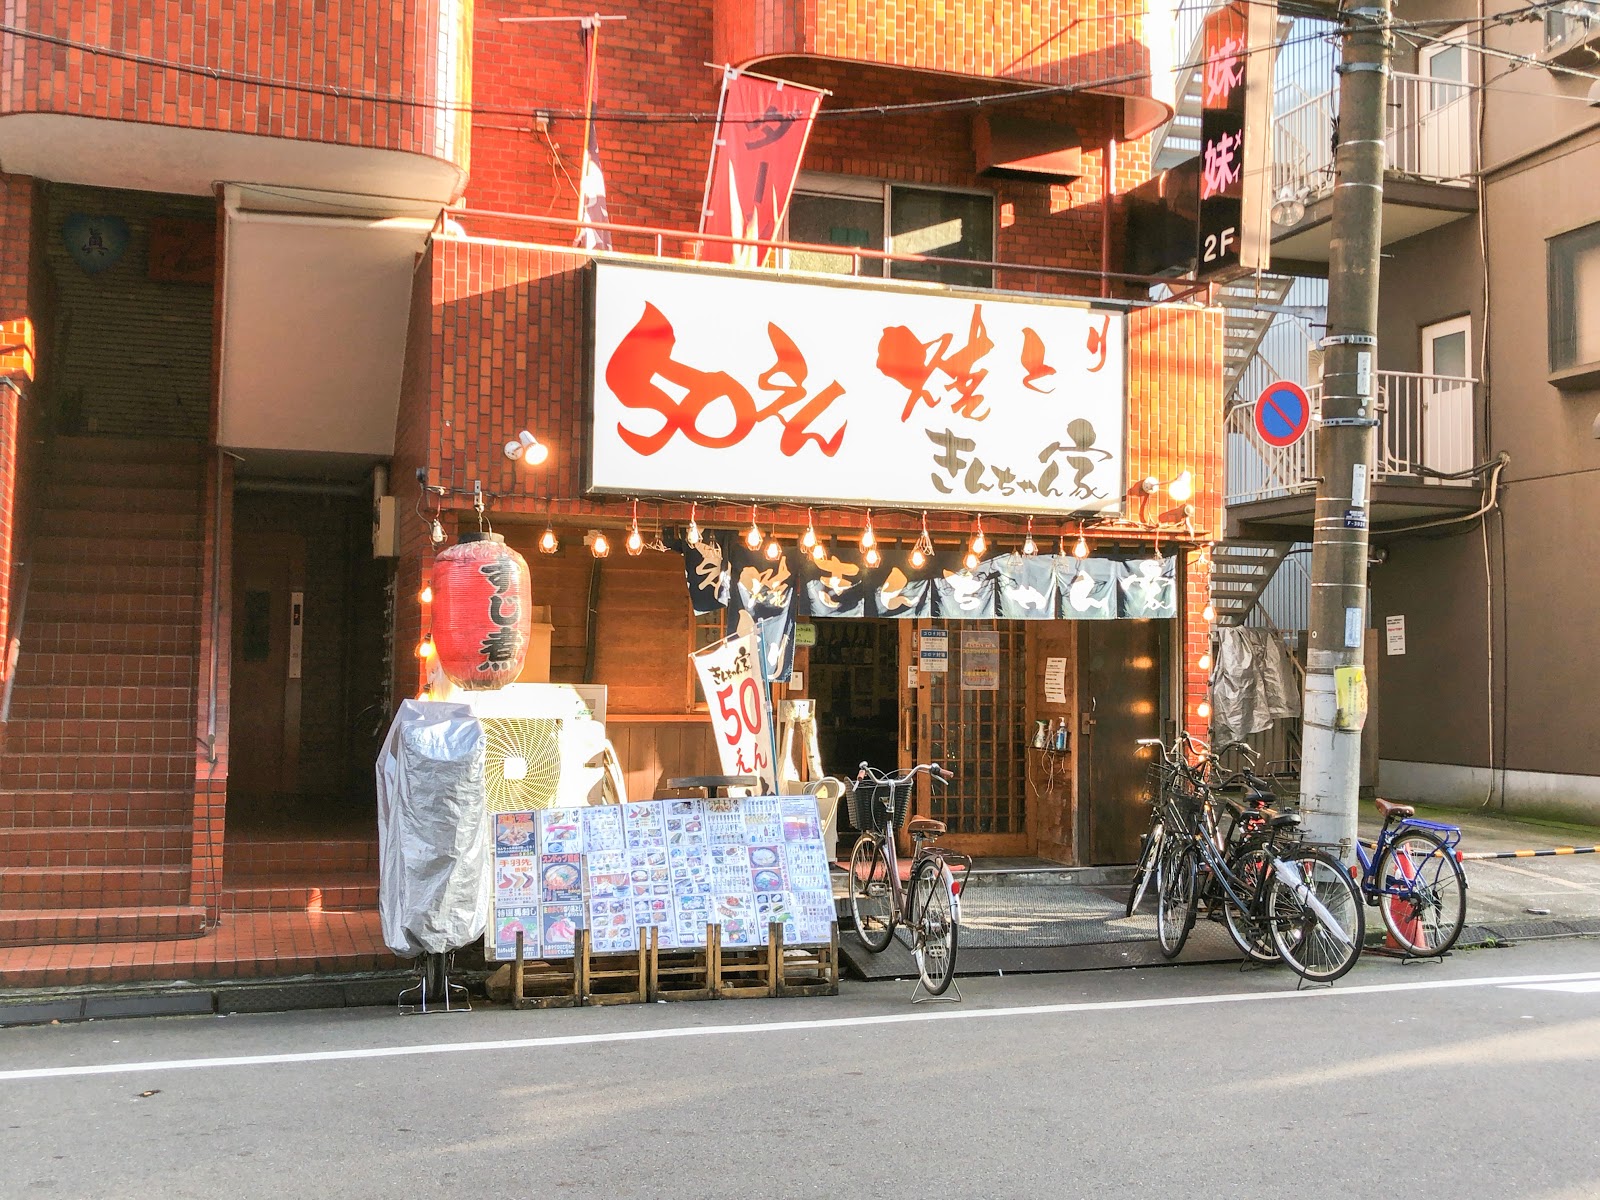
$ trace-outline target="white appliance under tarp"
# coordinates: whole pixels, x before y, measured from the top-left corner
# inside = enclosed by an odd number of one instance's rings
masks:
[[[470,706],[450,702],[405,700],[393,721],[376,764],[380,850],[380,917],[385,944],[400,957],[445,953],[478,940],[487,926],[493,884],[485,786],[485,732]]]

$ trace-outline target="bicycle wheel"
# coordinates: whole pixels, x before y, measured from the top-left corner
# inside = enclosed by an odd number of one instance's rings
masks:
[[[1454,945],[1464,925],[1466,906],[1466,883],[1463,871],[1453,852],[1433,833],[1414,828],[1394,839],[1375,870],[1380,894],[1378,907],[1389,936],[1410,954],[1424,956],[1443,955]]]
[[[1161,953],[1168,959],[1173,959],[1181,952],[1194,922],[1196,910],[1196,866],[1194,846],[1169,841],[1166,850],[1158,859],[1157,874],[1158,899],[1157,906],[1157,935]]]
[[[1242,911],[1223,894],[1223,917],[1228,933],[1240,951],[1253,961],[1261,963],[1272,963],[1280,960],[1269,930],[1258,911]],[[1270,867],[1270,858],[1263,844],[1244,843],[1228,865],[1240,882],[1241,898],[1255,905],[1264,898],[1263,880]]]
[[[937,859],[925,859],[917,868],[912,884],[912,908],[915,932],[914,952],[924,988],[932,996],[942,995],[949,987],[954,975],[958,935],[958,919],[953,897],[954,880],[947,865]]]
[[[857,934],[868,950],[877,953],[887,948],[893,936],[895,925],[893,887],[887,853],[882,843],[874,836],[866,835],[858,839],[851,855],[848,880],[848,898]]]
[[[1131,917],[1139,906],[1145,893],[1155,874],[1157,858],[1163,842],[1163,826],[1159,820],[1154,822],[1145,837],[1140,856],[1126,902],[1125,916]]]
[[[1304,979],[1313,982],[1330,982],[1344,975],[1354,964],[1361,951],[1365,933],[1365,919],[1360,893],[1343,864],[1323,851],[1301,846],[1284,853],[1277,861],[1267,896],[1267,916],[1277,954]]]

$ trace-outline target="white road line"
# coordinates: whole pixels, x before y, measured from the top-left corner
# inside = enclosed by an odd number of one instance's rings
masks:
[[[1600,993],[1600,978],[1559,983],[1526,983],[1506,985],[1509,989],[1550,991],[1572,993]]]
[[[981,1009],[917,1011],[867,1016],[709,1026],[685,1026],[662,1029],[451,1043],[374,1047],[370,1048],[50,1067],[0,1071],[0,1082],[163,1071],[239,1067],[559,1047],[671,1039],[788,1032],[883,1025],[1004,1018],[1268,1002],[1310,1001],[1358,996],[1458,989],[1594,982],[1600,986],[1600,972],[1500,976],[1341,987],[1296,991],[1236,993],[1095,1002],[1077,1002]]]

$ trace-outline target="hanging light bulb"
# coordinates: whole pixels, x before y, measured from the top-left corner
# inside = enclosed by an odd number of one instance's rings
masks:
[[[756,508],[752,505],[751,523],[745,535],[744,541],[747,547],[752,550],[758,549],[762,543],[762,533],[756,521]]]
[[[871,546],[865,549],[864,560],[867,566],[872,567],[878,566],[881,560],[881,555],[875,546]]]
[[[603,532],[596,531],[593,536],[591,544],[592,555],[596,558],[604,558],[608,556],[610,551],[609,542]]]
[[[435,545],[440,545],[445,541],[446,537],[443,525],[439,520],[435,519],[430,523],[430,540]]]
[[[1191,472],[1185,469],[1168,485],[1168,493],[1172,500],[1179,503],[1185,502],[1193,496],[1193,478]]]
[[[770,560],[776,561],[782,555],[782,549],[775,535],[767,541],[764,551],[765,557]]]
[[[826,546],[823,541],[819,540],[810,548],[810,553],[813,560],[820,563],[826,555]]]
[[[914,569],[922,569],[933,554],[933,550],[930,537],[926,525],[926,513],[923,512],[921,522],[921,530],[910,556],[910,562]]]
[[[632,505],[632,517],[629,531],[625,543],[626,552],[630,556],[638,556],[642,551],[644,543],[637,519],[637,500]]]
[[[552,527],[548,526],[542,534],[538,543],[538,549],[545,554],[555,554],[559,548],[559,541]]]
[[[1203,719],[1209,718],[1211,714],[1211,707],[1207,701],[1202,701],[1197,705],[1196,712],[1197,716]]]
[[[1022,547],[1021,553],[1026,556],[1033,556],[1037,554],[1037,546],[1032,534],[1032,517],[1028,518],[1026,535]]]
[[[430,584],[424,584],[418,595],[419,603],[424,605],[431,604],[433,600],[433,591]]]
[[[967,571],[974,571],[979,565],[981,560],[978,554],[969,548],[968,552],[964,556],[964,566]]]
[[[1091,550],[1080,525],[1079,535],[1073,548],[1073,556],[1081,560],[1089,557],[1090,551]]]
[[[813,522],[812,511],[807,509],[808,520],[807,527],[800,539],[800,545],[805,549],[810,550],[817,545],[818,541]]]
[[[867,512],[865,527],[860,539],[860,546],[863,551],[871,550],[875,546],[876,540],[871,518],[870,508]]]
[[[976,522],[976,532],[971,542],[970,548],[973,553],[981,557],[986,552],[987,542],[984,533],[980,515]]]
[[[701,531],[697,523],[697,504],[692,503],[690,518],[686,532],[687,541],[692,546],[698,546],[701,541]]]
[[[431,634],[424,637],[417,647],[416,654],[418,658],[426,661],[434,656],[436,649]]]
[[[1212,659],[1210,653],[1203,653],[1197,661],[1196,665],[1199,670],[1208,672],[1212,665]]]
[[[1208,623],[1216,621],[1216,612],[1213,604],[1209,600],[1202,611],[1202,619]]]

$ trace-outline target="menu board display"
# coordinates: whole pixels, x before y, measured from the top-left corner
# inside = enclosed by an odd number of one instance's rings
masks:
[[[516,933],[523,933],[525,958],[571,957],[577,928],[588,928],[594,953],[636,951],[640,928],[656,927],[662,948],[703,947],[708,923],[718,922],[724,947],[765,946],[770,922],[782,922],[786,945],[826,944],[834,917],[834,901],[815,799],[808,796],[681,799],[494,815],[495,878],[494,913],[485,950],[492,961],[514,957]]]

